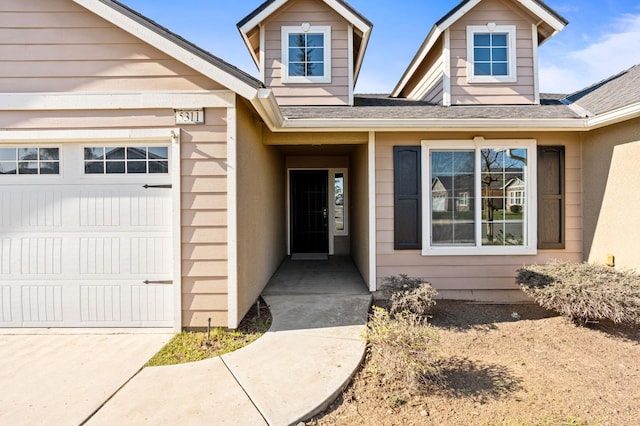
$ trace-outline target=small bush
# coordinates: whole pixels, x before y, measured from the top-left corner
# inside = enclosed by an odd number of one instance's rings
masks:
[[[405,311],[397,314],[393,317],[385,310],[379,307],[375,307],[367,327],[366,337],[370,347],[369,369],[381,375],[383,379],[392,382],[400,381],[417,390],[423,390],[429,385],[439,380],[438,360],[433,348],[438,339],[437,331],[424,319]]]
[[[401,312],[406,311],[419,316],[426,316],[429,312],[432,306],[436,303],[434,299],[437,295],[437,291],[427,282],[418,278],[411,278],[403,274],[404,275],[388,277],[384,279],[383,284],[384,288],[390,295],[390,303],[391,301],[390,312],[394,315]]]
[[[527,295],[532,297],[542,307],[553,310],[578,322],[587,322],[607,319],[616,323],[635,324],[640,322],[640,275],[631,271],[621,271],[602,265],[584,263],[580,264],[562,261],[553,261],[546,265],[533,265],[519,270],[516,281]]]
[[[523,209],[524,208],[520,205],[511,205],[510,208],[511,213],[521,213]]]

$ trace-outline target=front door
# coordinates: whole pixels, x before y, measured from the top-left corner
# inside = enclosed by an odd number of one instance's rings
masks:
[[[306,170],[302,171],[290,171],[291,237],[291,253],[328,253],[329,249],[328,220],[328,171]]]

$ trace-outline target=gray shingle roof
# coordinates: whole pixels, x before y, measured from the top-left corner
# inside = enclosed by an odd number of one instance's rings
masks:
[[[568,21],[560,15],[553,9],[541,0],[534,0],[535,3],[537,3],[550,14],[558,20],[562,22],[566,25],[568,24]],[[438,21],[436,22],[436,26],[440,25],[446,21],[446,20],[452,16],[459,10],[467,4],[471,0],[464,0],[460,3],[453,9]]]
[[[257,89],[264,87],[263,83],[249,74],[183,38],[175,33],[153,21],[116,0],[98,0],[122,14],[132,19],[139,24],[171,41],[184,49],[224,71],[233,76],[244,83]]]
[[[640,64],[568,96],[564,99],[569,102],[573,103],[586,110],[592,115],[598,115],[623,107],[640,102]]]
[[[254,18],[276,1],[277,0],[267,0],[247,16],[237,23],[238,28],[243,26]],[[339,3],[369,26],[373,26],[373,24],[365,17],[356,10],[344,0],[335,0]]]
[[[577,119],[582,118],[567,106],[553,98],[542,99],[541,105],[469,106],[456,106],[446,107],[422,102],[391,98],[387,95],[356,95],[354,107],[280,107],[285,118],[292,119],[428,119],[432,118],[441,119]]]

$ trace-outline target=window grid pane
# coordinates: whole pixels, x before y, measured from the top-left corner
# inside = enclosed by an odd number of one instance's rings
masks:
[[[289,34],[289,46],[288,75],[291,77],[324,77],[324,59],[325,55],[324,46],[324,34],[320,33],[298,33],[294,34]]]
[[[474,66],[474,74],[477,76],[508,76],[509,72],[508,33],[476,33],[474,36],[474,56],[473,60]]]
[[[431,208],[431,244],[435,246],[452,245],[475,245],[475,226],[474,203],[475,196],[474,183],[474,173],[475,167],[473,151],[431,151]]]
[[[168,147],[84,147],[84,174],[169,174]]]
[[[0,148],[0,174],[11,175],[56,175],[60,174],[60,159],[59,148],[21,147]]]
[[[482,215],[482,246],[523,246],[527,244],[525,228],[526,222],[526,194],[525,190],[526,150],[522,149],[481,149]]]

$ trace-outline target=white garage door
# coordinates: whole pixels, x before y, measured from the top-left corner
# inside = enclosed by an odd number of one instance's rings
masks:
[[[0,327],[164,327],[173,325],[172,244],[172,215],[169,147],[165,145],[136,144],[132,145],[116,144],[108,146],[93,143],[48,145],[0,145]]]

